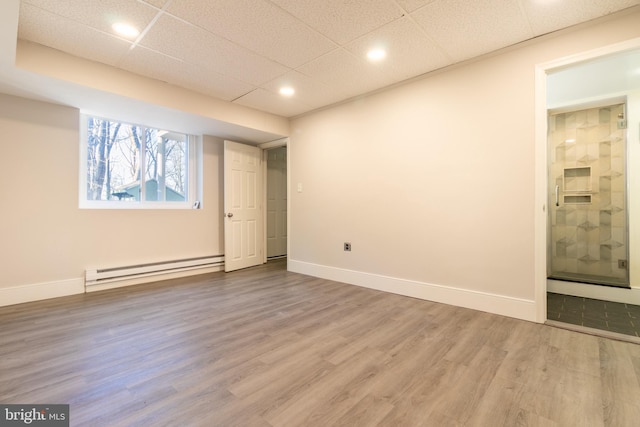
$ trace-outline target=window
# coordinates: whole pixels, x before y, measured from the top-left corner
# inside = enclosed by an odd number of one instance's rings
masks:
[[[91,116],[82,116],[81,137],[81,178],[80,203],[81,207],[96,208],[184,208],[200,205],[196,200],[196,167],[195,156],[196,148],[195,137],[180,133]]]

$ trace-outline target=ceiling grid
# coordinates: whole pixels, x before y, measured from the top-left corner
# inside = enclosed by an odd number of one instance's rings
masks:
[[[640,0],[581,1],[575,0],[339,0],[97,0],[21,0],[18,38],[228,101],[286,117],[292,117],[366,93],[551,32],[601,17],[640,4]],[[115,34],[111,26],[121,20],[135,27],[142,33],[132,40]],[[367,50],[378,47],[387,51],[386,59],[373,63],[366,59]],[[280,95],[279,89],[285,85],[295,88],[295,94],[288,98]]]

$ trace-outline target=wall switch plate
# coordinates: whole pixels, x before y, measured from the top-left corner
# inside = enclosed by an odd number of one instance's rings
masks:
[[[344,251],[351,251],[351,243],[347,242],[345,242],[344,245]]]

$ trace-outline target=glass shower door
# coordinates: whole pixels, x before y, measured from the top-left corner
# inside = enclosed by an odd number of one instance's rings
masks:
[[[548,278],[617,286],[628,287],[628,253],[625,160],[625,104],[607,106],[576,111],[549,114],[549,210],[550,216]]]

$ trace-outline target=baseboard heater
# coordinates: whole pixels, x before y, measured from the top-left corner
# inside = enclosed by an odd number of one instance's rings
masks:
[[[87,269],[85,272],[85,286],[95,285],[123,280],[134,279],[148,276],[186,271],[191,270],[223,266],[224,264],[224,255],[218,255],[177,260],[151,263],[127,266],[97,269]]]

